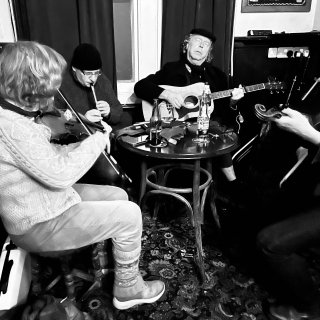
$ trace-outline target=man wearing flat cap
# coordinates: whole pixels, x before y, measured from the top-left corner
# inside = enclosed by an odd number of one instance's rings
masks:
[[[119,129],[131,124],[130,119],[127,119],[126,114],[124,114],[122,106],[115,94],[110,81],[102,72],[102,62],[100,54],[96,47],[88,43],[83,43],[78,46],[74,50],[69,71],[65,75],[61,87],[61,91],[75,110],[84,115],[90,122],[98,122],[102,120],[108,123],[114,130]],[[59,109],[67,109],[66,104],[58,94],[55,99],[56,105]]]
[[[191,30],[184,40],[181,47],[181,57],[179,61],[166,63],[159,71],[146,77],[137,82],[134,88],[136,96],[150,103],[155,99],[165,100],[172,104],[179,115],[179,111],[185,106],[184,96],[178,91],[172,89],[172,87],[185,87],[197,83],[197,95],[200,96],[203,92],[205,83],[209,84],[211,93],[228,89],[227,76],[219,69],[212,64],[212,50],[216,37],[208,30],[198,28]],[[235,105],[238,100],[242,98],[244,94],[241,88],[233,88],[231,98],[218,99],[214,103],[214,109],[211,115],[211,119],[220,124],[229,127],[233,125],[237,114],[235,114]],[[235,197],[239,197],[241,188],[234,171],[231,154],[228,154],[215,158],[215,162],[221,169],[227,181],[228,187],[228,192]],[[169,88],[162,88],[161,85],[169,86]]]

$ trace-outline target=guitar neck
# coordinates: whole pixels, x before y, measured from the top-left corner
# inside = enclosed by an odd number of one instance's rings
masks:
[[[232,95],[232,91],[235,89],[230,89],[228,90],[215,92],[210,94],[210,98],[214,100],[224,98],[229,97]],[[262,84],[259,84],[248,86],[243,87],[242,89],[244,92],[245,93],[257,91],[266,89],[265,88],[265,84],[264,83],[260,83]]]

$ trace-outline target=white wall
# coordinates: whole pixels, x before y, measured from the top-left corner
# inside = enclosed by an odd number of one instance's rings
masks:
[[[310,32],[314,30],[320,31],[320,0],[312,0],[310,12],[283,12],[251,13],[241,13],[241,4],[242,0],[236,0],[234,36],[239,37],[247,36],[248,30],[271,30],[275,33],[283,32],[290,33],[295,33]]]
[[[13,28],[11,21],[10,10],[9,4],[9,0],[0,0],[0,42],[11,42],[15,41],[15,38]]]

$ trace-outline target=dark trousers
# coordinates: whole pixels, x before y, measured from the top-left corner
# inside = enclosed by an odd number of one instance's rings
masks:
[[[265,270],[274,293],[278,295],[282,294],[279,298],[285,303],[289,303],[294,306],[300,311],[309,312],[320,312],[320,294],[310,274],[310,270],[307,261],[301,253],[305,252],[309,248],[320,247],[320,198],[317,198],[309,207],[298,214],[264,228],[257,236],[257,243],[259,251],[262,255]]]

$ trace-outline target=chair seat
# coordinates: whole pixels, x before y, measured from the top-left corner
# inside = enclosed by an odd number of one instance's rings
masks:
[[[36,252],[32,252],[32,254],[38,255],[44,257],[57,258],[65,256],[68,256],[85,249],[89,247],[87,246],[85,247],[72,249],[57,251],[52,251]]]

